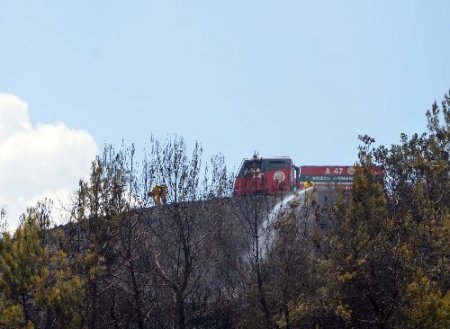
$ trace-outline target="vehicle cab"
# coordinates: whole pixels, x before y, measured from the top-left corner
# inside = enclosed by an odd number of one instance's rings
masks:
[[[235,180],[234,187],[234,192],[236,196],[241,196],[254,194],[269,195],[277,195],[292,192],[296,187],[296,167],[294,166],[291,158],[282,156],[278,157],[260,157],[254,156],[251,158],[243,160]]]

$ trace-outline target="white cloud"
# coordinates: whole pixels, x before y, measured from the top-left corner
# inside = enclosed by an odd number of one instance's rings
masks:
[[[30,124],[27,104],[14,95],[0,93],[0,206],[6,206],[8,223],[11,230],[17,226],[20,214],[24,212],[27,207],[35,205],[36,201],[48,197],[54,199],[56,213],[60,204],[66,204],[70,199],[70,195],[77,186],[79,179],[88,175],[90,164],[98,152],[98,148],[93,137],[86,131],[68,128],[64,123],[39,123],[35,125]]]

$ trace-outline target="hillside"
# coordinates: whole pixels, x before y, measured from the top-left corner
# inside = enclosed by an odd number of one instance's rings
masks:
[[[402,137],[399,145],[373,147],[374,139],[363,135],[351,190],[315,187],[276,197],[257,195],[231,197],[232,181],[221,158],[214,158],[210,166],[202,172],[198,147],[191,157],[187,156],[180,140],[162,145],[157,143],[139,176],[133,161],[134,150],[115,153],[111,149],[93,163],[89,181],[81,181],[71,214],[71,222],[62,227],[51,228],[49,208],[43,203],[30,210],[13,236],[4,233],[0,242],[0,327],[11,328],[249,328],[450,328],[450,132],[449,96],[441,109],[435,104],[427,116],[429,133]],[[157,182],[164,182],[168,187],[168,205],[152,207],[147,190]],[[382,169],[383,179],[373,173],[373,165]]]
[[[264,292],[271,287],[271,277],[274,273],[272,261],[277,259],[277,248],[291,248],[297,243],[303,243],[302,252],[312,255],[324,248],[311,239],[325,233],[331,217],[325,217],[325,208],[320,206],[326,204],[331,192],[318,190],[309,194],[308,198],[299,197],[280,209],[275,206],[280,200],[258,196],[238,199],[218,198],[201,202],[191,202],[131,211],[118,218],[113,230],[99,234],[108,236],[98,252],[105,257],[107,268],[94,288],[103,292],[93,307],[97,308],[92,324],[100,328],[114,326],[125,327],[132,323],[148,328],[150,323],[160,323],[154,327],[169,327],[182,320],[186,327],[208,328],[235,327],[247,317],[239,307],[254,298],[246,295],[251,287],[256,288],[257,299],[267,299],[266,303],[280,303]],[[303,231],[301,241],[287,241],[285,246],[276,246],[275,236],[294,233]],[[77,225],[67,232],[67,236],[89,236],[96,225],[92,224],[90,229]],[[83,243],[75,247],[81,251],[89,249],[89,239],[84,239]],[[270,246],[266,245],[268,235],[272,237]],[[288,228],[295,232],[283,232]],[[270,225],[263,225],[271,220]],[[249,328],[255,324],[248,324]]]

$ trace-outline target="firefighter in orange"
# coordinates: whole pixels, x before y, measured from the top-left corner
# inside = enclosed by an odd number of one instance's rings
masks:
[[[163,184],[161,185],[155,185],[151,191],[147,194],[151,197],[152,197],[155,204],[156,205],[166,205],[167,201],[166,197],[167,195],[167,186]]]

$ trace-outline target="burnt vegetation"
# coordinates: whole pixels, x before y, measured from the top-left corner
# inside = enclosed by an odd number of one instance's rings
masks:
[[[202,165],[202,147],[196,143],[189,153],[181,138],[171,137],[161,142],[152,138],[141,160],[137,161],[134,146],[117,150],[110,146],[92,163],[90,180],[80,182],[69,222],[61,226],[52,226],[51,201],[43,201],[23,215],[21,225],[12,235],[5,231],[0,241],[0,328],[292,328],[450,328],[450,318],[450,98],[447,94],[442,103],[433,105],[426,115],[428,132],[411,136],[402,135],[398,145],[374,147],[374,140],[368,136],[361,136],[358,167],[351,193],[334,189],[316,189],[298,198],[276,213],[273,208],[286,196],[270,197],[261,195],[232,197],[232,179],[220,154]],[[154,206],[147,193],[156,183],[168,186],[167,205]],[[374,164],[383,170],[383,181],[372,173]],[[5,213],[2,209],[0,223],[3,229]]]

